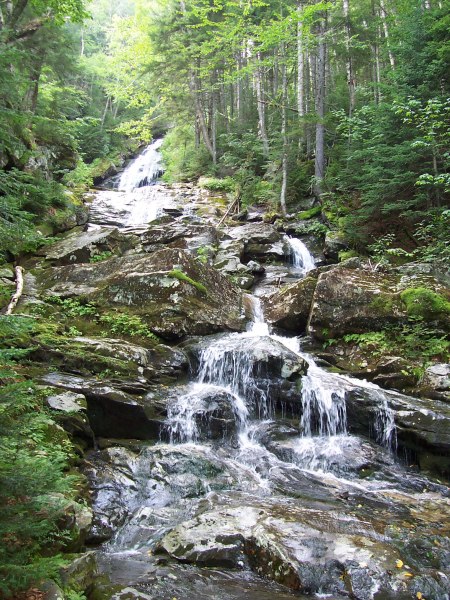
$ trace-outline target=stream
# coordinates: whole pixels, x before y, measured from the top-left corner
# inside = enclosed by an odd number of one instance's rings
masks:
[[[385,391],[373,384],[331,371],[305,349],[305,340],[272,331],[264,317],[261,299],[272,288],[263,284],[271,278],[271,266],[267,266],[265,278],[245,296],[249,321],[242,333],[221,333],[189,339],[181,345],[191,359],[191,379],[164,392],[169,398],[159,443],[129,441],[91,451],[89,458],[97,540],[104,540],[97,553],[101,573],[111,580],[104,588],[105,597],[117,599],[174,600],[281,600],[289,598],[424,599],[448,600],[449,584],[445,570],[449,555],[441,525],[448,490],[445,486],[408,467],[397,443],[397,427],[391,403],[402,395]],[[118,226],[125,234],[138,232],[163,215],[177,215],[185,222],[201,223],[213,217],[199,217],[193,204],[202,203],[201,192],[192,192],[183,205],[178,194],[157,180],[163,169],[157,140],[123,171],[118,190],[98,190],[91,206],[90,229],[106,225]],[[294,282],[315,268],[315,260],[301,240],[285,236],[284,276]],[[360,435],[353,423],[353,410],[349,397],[370,398],[370,435]]]

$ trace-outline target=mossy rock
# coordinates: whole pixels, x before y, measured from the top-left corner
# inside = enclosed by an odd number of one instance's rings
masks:
[[[433,292],[429,289],[421,287],[415,288],[408,288],[401,292],[400,296],[405,305],[409,317],[424,319],[449,321],[450,315],[450,303],[444,295]]]
[[[308,220],[312,218],[320,215],[322,211],[322,207],[320,206],[316,206],[306,210],[299,213],[298,214],[298,219],[303,220]]]
[[[139,316],[151,331],[166,339],[178,339],[187,335],[202,335],[227,330],[240,331],[246,328],[242,313],[242,292],[223,275],[211,267],[198,261],[188,252],[171,248],[157,251],[149,255],[143,254],[114,258],[90,265],[73,265],[47,270],[39,276],[39,286],[45,296],[78,297],[81,302],[90,302],[99,308],[100,313],[113,310]]]

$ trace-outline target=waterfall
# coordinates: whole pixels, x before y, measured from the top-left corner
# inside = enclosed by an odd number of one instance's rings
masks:
[[[294,268],[305,274],[315,268],[315,262],[313,257],[305,245],[300,239],[286,236],[286,240],[290,251],[289,256]]]
[[[138,156],[130,164],[123,172],[117,190],[106,190],[98,191],[90,207],[90,225],[107,225],[125,227],[131,227],[142,226],[155,220],[162,214],[164,209],[171,209],[175,207],[175,201],[169,190],[162,184],[157,184],[157,178],[163,173],[162,158],[159,151],[163,140],[159,139],[152,143]]]
[[[337,389],[334,380],[326,377],[326,372],[310,361],[308,372],[302,379],[302,415],[300,424],[303,437],[311,437],[315,434],[322,436],[333,436],[347,433],[347,420],[345,396],[345,388]]]
[[[385,395],[381,390],[374,390],[374,394],[377,399],[377,411],[374,426],[376,441],[385,448],[395,450],[397,449],[397,435],[395,422],[393,412],[389,405]]]
[[[162,157],[159,151],[163,141],[162,139],[158,139],[151,144],[140,154],[133,160],[123,172],[119,182],[118,191],[130,192],[138,188],[151,185],[163,172]]]

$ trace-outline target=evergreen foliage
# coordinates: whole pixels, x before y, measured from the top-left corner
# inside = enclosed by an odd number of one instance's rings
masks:
[[[72,449],[67,437],[51,418],[44,406],[43,393],[21,375],[21,368],[15,362],[24,359],[30,350],[30,337],[34,329],[33,320],[27,318],[2,316],[0,320],[0,379],[1,383],[0,394],[0,501],[2,508],[0,515],[0,594],[7,598],[37,581],[47,578],[58,578],[58,570],[66,562],[58,552],[64,545],[66,533],[61,527],[61,518],[65,507],[75,494],[77,479],[66,472]]]

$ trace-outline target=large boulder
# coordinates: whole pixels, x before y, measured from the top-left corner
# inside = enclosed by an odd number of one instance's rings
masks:
[[[244,254],[245,260],[254,260],[264,262],[271,260],[276,260],[283,261],[288,253],[288,249],[284,239],[284,235],[279,232],[270,224],[256,222],[240,226],[227,228],[225,231],[233,240],[238,240],[244,244]]]
[[[376,531],[356,517],[341,513],[335,509],[330,511],[330,506],[317,505],[313,508],[301,506],[286,508],[254,503],[248,500],[245,505],[216,507],[178,525],[162,538],[158,549],[181,561],[204,567],[250,568],[260,575],[307,594],[324,593],[335,595],[347,595],[350,588],[355,597],[367,599],[372,597],[371,589],[388,587],[386,572],[398,557],[398,552],[387,543],[382,541]]]
[[[131,249],[138,241],[136,237],[122,234],[117,228],[105,227],[82,232],[81,228],[73,230],[64,236],[57,242],[41,251],[49,261],[56,265],[67,265],[77,263],[87,263],[106,252],[110,254],[122,255],[126,251]]]
[[[284,287],[267,298],[264,305],[264,312],[267,320],[272,324],[276,326],[299,334],[305,331],[311,308],[314,293],[317,282],[317,277],[313,275],[309,275],[295,283]]]
[[[398,278],[394,276],[358,269],[350,269],[339,266],[320,274],[314,293],[311,315],[308,325],[309,331],[315,338],[322,340],[339,337],[348,333],[362,333],[366,331],[374,331],[382,329],[387,323],[394,323],[406,318],[406,310],[396,289]]]
[[[348,242],[345,238],[341,232],[329,231],[326,233],[323,251],[324,256],[329,259],[336,262],[339,258],[339,252],[343,251],[348,249]]]
[[[439,363],[427,368],[420,383],[419,390],[420,393],[429,397],[442,400],[450,403],[450,364]]]
[[[42,381],[46,384],[84,395],[87,401],[87,413],[90,426],[96,436],[107,438],[153,440],[158,440],[163,429],[165,417],[165,408],[156,403],[150,398],[140,395],[132,395],[95,379],[89,379],[56,372],[52,372],[42,377]]]
[[[320,274],[315,290],[310,318],[308,325],[310,333],[319,340],[338,338],[346,334],[381,330],[388,324],[396,324],[418,316],[445,326],[449,324],[450,291],[443,286],[432,276],[420,274],[410,275],[400,275],[395,272],[383,273],[358,267],[359,260],[355,266],[352,259],[340,265],[328,269]]]
[[[198,225],[179,222],[173,222],[170,227],[159,225],[155,225],[148,228],[140,237],[144,248],[146,252],[152,252],[168,246],[177,248],[190,250],[194,254],[201,249],[214,248],[218,243],[218,232],[216,228],[208,225]]]
[[[226,330],[241,331],[245,325],[242,313],[242,293],[227,278],[211,267],[196,260],[186,251],[173,249],[164,249],[153,253],[114,258],[95,264],[58,267],[40,277],[40,286],[44,295],[65,297],[80,296],[104,309],[113,309],[140,316],[152,331],[167,339],[178,339],[187,335],[201,335]]]

